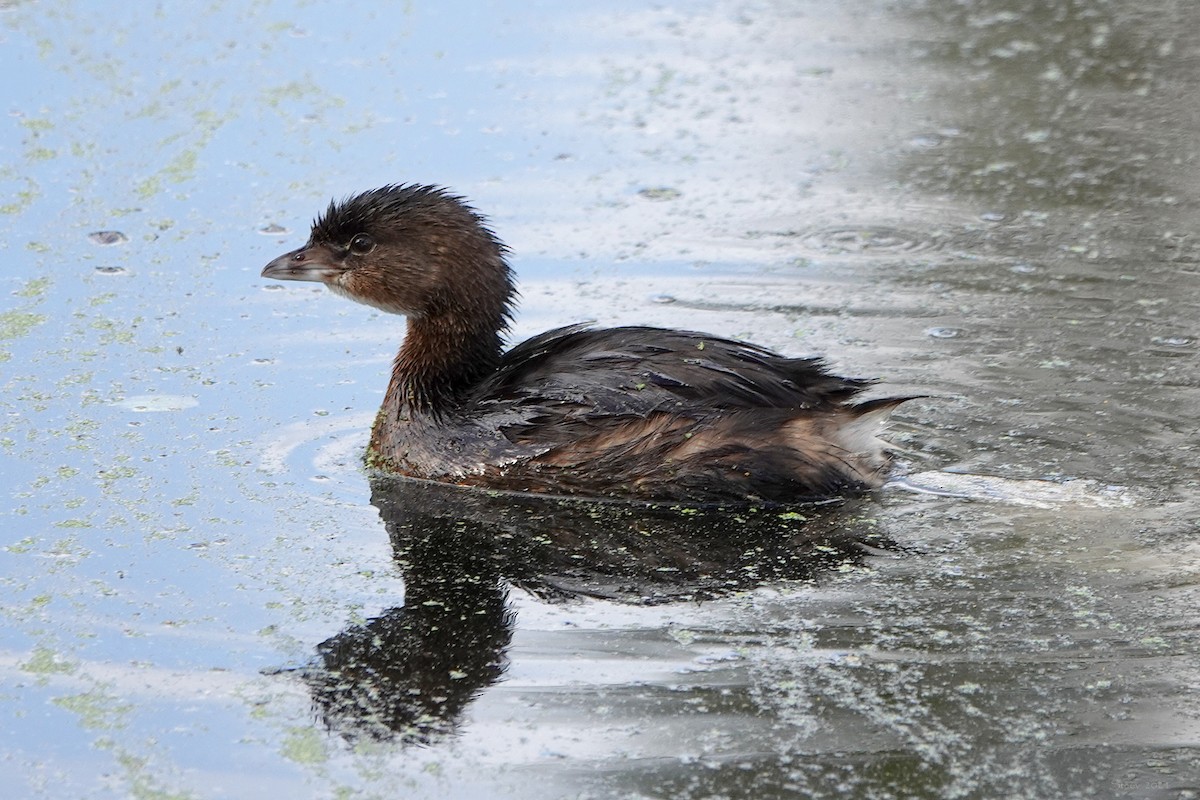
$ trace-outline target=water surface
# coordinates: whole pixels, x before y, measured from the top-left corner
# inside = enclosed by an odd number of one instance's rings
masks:
[[[1200,652],[1196,456],[1200,334],[1197,13],[1188,3],[862,2],[415,4],[214,3],[189,11],[89,3],[0,3],[0,56],[8,114],[0,127],[0,385],[4,531],[0,547],[0,775],[19,797],[1194,797],[1200,794]],[[309,287],[261,282],[261,265],[304,240],[308,222],[333,195],[408,180],[444,183],[469,196],[511,246],[524,293],[515,337],[578,320],[679,326],[750,338],[792,354],[826,353],[840,371],[883,378],[879,392],[928,394],[899,413],[891,435],[910,480],[935,471],[971,498],[890,490],[861,502],[776,512],[564,504],[368,481],[358,462],[402,324]]]

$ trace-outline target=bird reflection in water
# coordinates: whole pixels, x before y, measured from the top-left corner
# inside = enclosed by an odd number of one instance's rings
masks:
[[[380,511],[405,583],[404,605],[347,629],[317,646],[317,657],[298,672],[308,686],[323,723],[349,741],[370,740],[425,744],[454,733],[468,704],[503,675],[516,616],[507,602],[510,589],[522,590],[551,603],[590,597],[641,605],[708,599],[773,583],[810,580],[827,571],[895,546],[876,530],[868,500],[847,498],[788,508],[706,507],[620,502],[491,491],[388,476],[373,480],[372,502]]]

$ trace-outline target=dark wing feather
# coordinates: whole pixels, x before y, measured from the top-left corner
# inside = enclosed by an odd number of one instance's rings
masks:
[[[644,327],[592,329],[579,325],[549,331],[520,344],[505,355],[498,371],[480,387],[474,398],[478,404],[529,404],[573,406],[575,415],[646,415],[656,411],[678,412],[766,408],[828,410],[841,406],[872,382],[830,375],[821,359],[788,358],[758,346],[701,333]]]
[[[849,402],[872,382],[833,376],[819,359],[788,358],[754,345],[693,332],[634,327],[595,330],[574,326],[551,331],[526,341],[505,355],[495,373],[478,386],[462,410],[465,419],[488,419],[481,437],[490,449],[484,463],[500,455],[509,460],[501,476],[489,476],[489,482],[515,488],[710,501],[758,499],[787,502],[876,486],[886,459],[881,453],[850,452],[844,443],[870,440],[870,435],[852,430],[859,420],[884,412],[903,398],[855,404]]]

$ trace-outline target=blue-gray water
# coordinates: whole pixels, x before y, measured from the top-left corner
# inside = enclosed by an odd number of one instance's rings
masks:
[[[362,3],[218,2],[193,7],[0,1],[0,610],[0,780],[17,797],[1173,797],[1200,797],[1200,560],[1196,458],[1200,401],[1200,78],[1200,8],[1187,3],[879,2]],[[512,248],[524,295],[515,338],[571,321],[665,324],[749,338],[792,354],[825,353],[841,372],[882,377],[880,392],[930,395],[898,413],[891,435],[905,474],[940,473],[976,500],[890,490],[857,506],[783,518],[666,517],[622,508],[531,508],[519,500],[372,490],[358,462],[402,323],[309,287],[261,282],[262,264],[305,240],[308,222],[333,196],[405,180],[447,184],[472,199]],[[441,607],[476,621],[448,631]],[[462,548],[428,550],[431,531]]]

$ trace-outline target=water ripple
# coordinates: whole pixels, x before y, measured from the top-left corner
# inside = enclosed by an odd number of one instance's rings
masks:
[[[891,255],[917,253],[940,249],[943,243],[936,234],[883,225],[865,225],[861,226],[836,226],[795,233],[805,248],[817,252],[831,254]]]
[[[340,415],[322,416],[284,426],[257,443],[259,470],[270,474],[308,475],[321,480],[358,485],[363,481],[360,471],[361,455],[375,413],[371,412]]]

